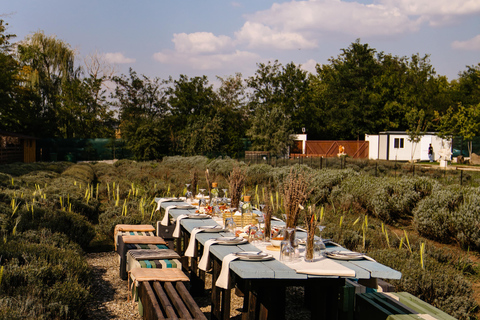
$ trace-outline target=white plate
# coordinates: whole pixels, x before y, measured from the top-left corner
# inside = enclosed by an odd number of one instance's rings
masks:
[[[211,218],[211,216],[206,214],[188,214],[188,218],[191,219],[202,219]]]
[[[178,209],[197,209],[197,207],[190,205],[180,205],[178,206],[174,207],[176,208],[171,208],[171,210]]]
[[[325,252],[325,256],[329,258],[341,260],[359,260],[364,259],[366,258],[364,254],[356,252],[352,252],[346,251],[347,252],[339,251],[334,251],[328,252],[329,251]]]
[[[272,255],[264,252],[262,252],[244,251],[246,252],[238,252],[234,254],[241,260],[256,261],[262,261],[274,259]]]
[[[197,227],[197,228],[202,230],[203,232],[212,233],[225,231],[226,230],[222,227],[218,225],[216,226],[203,226]]]
[[[217,238],[215,239],[217,244],[232,245],[242,244],[247,242],[247,240],[239,237],[220,237],[222,238]]]

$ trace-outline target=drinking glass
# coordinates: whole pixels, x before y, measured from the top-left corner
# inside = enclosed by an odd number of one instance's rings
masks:
[[[236,225],[233,218],[226,218],[225,221],[225,228],[227,231],[232,233],[235,234],[236,229]]]
[[[283,263],[292,262],[294,259],[295,253],[293,248],[288,240],[285,240],[281,242],[280,249],[280,261],[285,262]]]
[[[326,226],[318,226],[319,234],[319,239],[317,241],[318,251],[319,249],[320,253],[324,251],[326,248],[326,247],[322,239],[321,234],[325,227]]]
[[[250,226],[248,232],[248,242],[251,243],[257,242],[257,238],[258,227],[254,226]]]

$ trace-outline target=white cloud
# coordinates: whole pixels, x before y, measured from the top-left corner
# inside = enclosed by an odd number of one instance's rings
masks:
[[[302,69],[313,74],[316,74],[316,68],[317,62],[313,59],[309,59],[308,61],[302,64],[301,65],[301,69]]]
[[[220,70],[228,67],[237,66],[244,64],[250,64],[259,60],[259,56],[257,54],[246,51],[237,50],[230,53],[220,54],[197,55],[193,55],[186,53],[179,53],[175,51],[164,51],[153,54],[154,59],[162,63],[181,64],[197,70]]]
[[[235,33],[238,41],[241,42],[247,43],[248,47],[253,48],[272,48],[285,50],[303,48],[312,48],[316,47],[315,41],[308,41],[302,34],[295,32],[283,32],[274,30],[268,26],[258,23],[246,22],[240,31]]]
[[[136,59],[130,58],[125,57],[123,53],[117,52],[115,53],[105,53],[104,55],[105,59],[108,63],[121,64],[133,63],[137,60]]]
[[[475,37],[465,41],[454,41],[452,44],[452,48],[462,50],[469,50],[480,51],[480,34],[476,36]]]
[[[229,37],[224,35],[216,36],[212,33],[208,32],[194,32],[196,33],[185,34],[187,33],[174,34],[173,41],[175,44],[175,48],[178,52],[185,53],[195,54],[202,53],[212,53],[222,51],[232,47],[232,39]]]
[[[343,34],[352,35],[356,37],[361,36],[392,35],[415,31],[419,29],[419,22],[416,18],[412,19],[395,7],[390,7],[380,4],[362,4],[355,2],[348,2],[337,0],[320,0],[316,1],[295,1],[272,5],[270,9],[256,13],[248,17],[248,23],[260,23],[283,32],[293,32],[302,34],[306,38],[312,38],[317,39],[327,33]]]
[[[382,3],[390,7],[397,7],[403,12],[410,15],[465,15],[474,14],[480,12],[480,2],[477,0],[405,0],[381,0]]]

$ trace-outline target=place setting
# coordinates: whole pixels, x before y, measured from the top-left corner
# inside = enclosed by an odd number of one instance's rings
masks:
[[[235,260],[239,260],[253,262],[260,262],[267,261],[275,259],[273,255],[262,251],[241,251],[226,255],[223,259],[222,263],[222,267],[218,278],[215,284],[216,286],[224,289],[228,289],[230,280],[230,263]]]
[[[221,237],[210,239],[205,242],[204,247],[203,253],[198,265],[199,270],[207,271],[210,261],[209,253],[210,251],[210,246],[215,244],[222,245],[239,245],[243,244],[248,243],[247,239],[241,237],[237,237],[233,236],[234,237]]]
[[[202,226],[196,227],[191,231],[189,243],[187,248],[185,252],[185,256],[192,257],[194,257],[194,255],[196,244],[196,235],[201,232],[210,233],[217,233],[225,231],[224,227],[220,225],[209,225],[207,226]]]

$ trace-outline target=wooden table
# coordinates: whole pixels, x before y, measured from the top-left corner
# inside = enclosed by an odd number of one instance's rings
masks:
[[[333,275],[329,276],[319,276],[299,273],[276,259],[268,261],[256,262],[234,260],[230,263],[231,285],[236,286],[244,293],[244,306],[242,319],[285,319],[285,290],[287,286],[304,286],[307,292],[313,319],[338,319],[338,297],[341,289],[345,284],[345,278]],[[223,258],[228,254],[241,251],[260,251],[250,243],[240,245],[211,245],[210,254],[213,263],[212,282],[212,319],[229,319],[231,290],[226,290],[216,287],[215,283],[220,271]],[[340,264],[347,267],[355,272],[355,278],[361,280],[375,282],[377,278],[388,279],[400,279],[401,273],[379,263],[366,260],[358,260],[354,261],[336,261]],[[181,222],[182,232],[184,236],[183,243],[188,243],[188,237],[194,228],[204,225],[217,225],[213,219],[183,219]],[[202,247],[208,239],[233,235],[229,233],[207,233],[201,232],[196,235],[197,241]],[[182,214],[195,212],[195,210],[171,209],[168,214],[174,219]],[[196,259],[192,259],[192,274],[196,275]],[[327,247],[327,250],[347,250],[346,248],[336,247]],[[165,208],[173,204],[165,202],[160,205]],[[178,251],[183,252],[184,248],[177,248]]]

